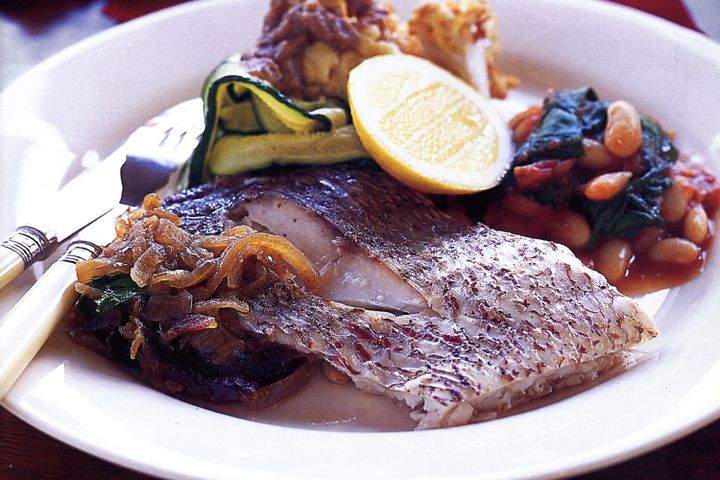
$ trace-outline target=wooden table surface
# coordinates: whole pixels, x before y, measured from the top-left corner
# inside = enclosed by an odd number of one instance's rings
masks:
[[[16,6],[24,2],[0,0],[0,88],[4,87],[15,77],[44,58],[84,37],[113,25],[115,21],[102,14],[103,0],[56,0],[34,3],[43,5],[31,16],[19,14]],[[0,480],[35,480],[74,479],[138,480],[152,478],[105,462],[55,440],[18,419],[0,406]],[[693,434],[660,449],[627,462],[581,477],[585,479],[666,479],[701,480],[720,479],[720,420]],[[720,0],[687,0],[701,27],[717,39],[720,34]]]

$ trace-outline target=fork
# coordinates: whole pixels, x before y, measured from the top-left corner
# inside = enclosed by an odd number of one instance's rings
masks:
[[[132,206],[140,203],[145,195],[173,183],[172,175],[191,154],[204,127],[201,116],[191,117],[185,110],[189,102],[185,102],[152,119],[131,134],[127,141],[105,161],[113,161],[112,156],[125,155],[126,159],[120,169],[120,178],[122,186],[121,202],[100,218],[78,233],[65,252],[40,278],[0,322],[0,400],[4,397],[78,297],[73,286],[76,280],[75,267],[78,262],[88,260],[100,254],[103,246],[110,242],[115,236],[114,224],[115,218]]]
[[[167,182],[169,176],[188,158],[197,142],[196,138],[204,127],[202,120],[202,101],[197,98],[178,105],[150,120],[131,134],[121,146],[105,159],[76,177],[51,197],[47,203],[34,211],[27,224],[19,227],[4,241],[0,242],[0,289],[38,260],[44,260],[60,242],[110,209],[122,193],[121,202],[130,205],[138,204],[146,193],[152,192]]]

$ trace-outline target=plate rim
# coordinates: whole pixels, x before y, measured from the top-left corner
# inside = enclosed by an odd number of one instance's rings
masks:
[[[708,409],[704,414],[673,429],[663,429],[663,434],[612,456],[594,455],[588,452],[553,463],[532,467],[532,472],[524,472],[520,469],[512,471],[502,477],[521,475],[525,478],[542,478],[559,475],[563,477],[585,473],[626,461],[673,442],[708,425],[720,417],[720,401],[713,409]],[[34,78],[41,77],[58,65],[92,47],[159,21],[180,15],[186,15],[195,10],[216,8],[217,5],[242,2],[244,0],[207,0],[203,2],[190,2],[174,6],[107,29],[86,38],[57,52],[19,76],[0,92],[0,110],[3,109],[3,101]],[[164,465],[121,456],[112,450],[90,442],[81,435],[31,409],[23,409],[21,403],[17,404],[5,398],[0,404],[17,417],[50,436],[87,453],[122,467],[148,474],[176,478],[196,478]],[[621,5],[595,1],[575,2],[571,0],[543,0],[544,3],[558,5],[590,13],[596,12],[615,15],[658,30],[661,34],[681,41],[685,47],[690,43],[707,57],[712,57],[720,65],[720,45],[704,35],[656,16]],[[234,468],[233,472],[240,472],[257,477],[258,471]],[[267,472],[262,478],[293,478]],[[481,478],[487,475],[481,474],[472,478]]]

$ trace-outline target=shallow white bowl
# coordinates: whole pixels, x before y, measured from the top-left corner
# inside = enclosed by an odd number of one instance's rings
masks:
[[[656,448],[720,417],[720,329],[716,328],[720,313],[720,264],[713,257],[705,274],[682,287],[641,300],[654,314],[662,335],[645,347],[651,358],[630,371],[576,395],[544,407],[486,423],[437,431],[387,431],[407,428],[406,411],[385,400],[357,393],[353,388],[331,388],[319,380],[282,408],[257,416],[237,407],[224,410],[245,419],[200,408],[160,394],[121,372],[101,358],[72,344],[61,330],[55,334],[2,404],[26,421],[61,440],[113,462],[155,475],[174,478],[379,477],[417,478],[456,477],[491,478],[566,476],[607,465]],[[198,95],[204,76],[226,55],[252,46],[268,2],[219,0],[189,3],[103,32],[56,55],[14,82],[0,97],[0,206],[0,235],[9,233],[35,198],[48,195],[79,170],[79,157],[89,149],[105,155],[139,124],[177,102]],[[717,172],[720,123],[720,46],[699,35],[646,15],[606,4],[563,0],[517,0],[492,3],[501,21],[504,66],[525,81],[511,99],[520,103],[541,96],[545,89],[593,85],[605,99],[628,99],[677,133],[677,144],[688,153],[703,155]],[[0,314],[4,314],[43,269],[37,265],[0,294]],[[408,12],[413,1],[398,2],[401,12]]]

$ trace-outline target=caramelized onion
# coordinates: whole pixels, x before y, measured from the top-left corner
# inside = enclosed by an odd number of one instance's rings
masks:
[[[196,302],[192,309],[193,313],[212,315],[216,317],[219,315],[219,310],[225,308],[234,310],[241,313],[249,313],[249,307],[247,303],[236,298],[228,297],[222,297]]]
[[[243,339],[237,337],[227,330],[220,326],[213,329],[209,329],[195,332],[185,337],[186,345],[190,347],[200,356],[207,359],[212,363],[216,365],[232,365],[246,350],[246,345]]]
[[[311,364],[309,358],[305,357],[300,357],[294,360],[297,365],[291,373],[285,377],[266,386],[260,388],[253,393],[249,399],[249,405],[253,408],[258,409],[262,409],[274,406],[280,401],[296,393],[306,384],[311,372]]]
[[[102,291],[80,282],[75,282],[75,289],[79,294],[87,297],[92,300],[95,300],[101,297]]]
[[[138,352],[145,342],[145,338],[142,323],[135,317],[131,316],[130,318],[132,322],[125,326],[126,333],[124,334],[133,339],[132,340],[129,355],[132,360],[136,359]]]
[[[179,218],[162,210],[159,197],[152,195],[146,198],[141,208],[127,213],[116,222],[117,237],[96,259],[77,264],[78,291],[86,294],[86,307],[103,293],[86,285],[95,278],[120,273],[128,274],[143,290],[142,294],[104,317],[91,308],[83,310],[91,318],[83,328],[75,328],[76,336],[94,340],[93,347],[126,363],[128,353],[141,372],[156,388],[176,394],[215,401],[243,401],[255,408],[269,407],[297,391],[306,383],[312,365],[308,357],[281,345],[269,345],[251,335],[226,329],[224,321],[249,312],[249,305],[243,300],[279,281],[295,277],[311,290],[318,284],[318,275],[309,260],[285,238],[267,233],[259,233],[246,226],[240,226],[214,236],[192,235],[179,228]]]
[[[154,347],[143,348],[147,339],[157,338],[167,347],[179,337],[177,349],[206,338],[215,339],[222,335],[210,335],[209,331],[218,327],[217,319],[225,309],[242,314],[249,312],[249,305],[242,300],[243,296],[251,295],[279,280],[295,277],[311,290],[319,284],[318,275],[310,261],[284,237],[255,231],[247,226],[237,226],[220,235],[206,236],[190,234],[179,227],[180,218],[162,209],[159,197],[150,194],[145,199],[141,208],[125,213],[116,223],[117,238],[95,259],[77,264],[78,290],[91,298],[99,298],[102,293],[87,285],[95,278],[118,274],[128,274],[143,291],[144,299],[125,309],[132,321],[119,328],[122,337],[130,343],[130,355],[133,360],[140,351],[144,353],[138,357],[141,368],[146,369],[158,362],[150,356]],[[299,387],[307,376],[309,361],[295,352],[277,352],[276,360],[265,359],[266,364],[273,364],[272,380],[257,381],[262,387],[252,401],[257,405],[272,403]],[[262,367],[257,366],[257,373],[261,375]],[[150,323],[143,325],[138,317]]]
[[[214,257],[213,253],[199,246],[189,242],[180,252],[180,258],[187,268],[196,269],[202,261],[211,259]]]
[[[161,201],[160,196],[154,193],[150,193],[144,197],[143,202],[142,209],[137,210],[139,211],[143,209],[148,210],[157,209],[161,207]]]
[[[221,235],[210,235],[201,237],[197,241],[199,246],[210,251],[215,254],[218,255],[231,244],[235,240],[231,236]]]
[[[242,261],[245,255],[250,254],[257,256],[261,255],[276,256],[291,266],[295,271],[298,277],[309,290],[316,288],[319,282],[319,277],[312,264],[303,253],[283,237],[266,233],[254,232],[239,238],[228,247],[221,256],[221,264],[218,270],[208,283],[208,287],[212,292],[231,271],[233,261]]]
[[[138,257],[130,271],[130,275],[133,280],[139,287],[143,287],[147,286],[156,270],[166,258],[165,252],[162,246],[158,244],[153,244]]]
[[[183,334],[187,333],[216,328],[218,325],[214,317],[206,315],[196,314],[192,313],[173,319],[170,326],[163,332],[162,336],[164,340],[171,340]]]
[[[200,263],[193,271],[179,270],[166,271],[161,273],[155,274],[152,280],[152,285],[157,285],[161,284],[169,287],[180,288],[185,288],[194,286],[208,279],[216,271],[216,261],[212,260],[207,260]]]
[[[117,274],[130,274],[131,265],[114,261],[113,259],[107,258],[98,258],[87,261],[78,263],[76,267],[76,271],[79,282],[88,284],[95,278]]]
[[[245,236],[256,231],[252,227],[245,225],[238,225],[223,232],[223,236]]]
[[[155,241],[170,247],[175,248],[178,252],[188,248],[190,241],[190,235],[182,229],[178,228],[170,221],[160,217],[155,233]]]
[[[164,323],[171,319],[183,316],[193,312],[193,297],[185,290],[181,290],[176,294],[159,294],[150,296],[144,308],[143,313],[146,319],[156,322]]]

